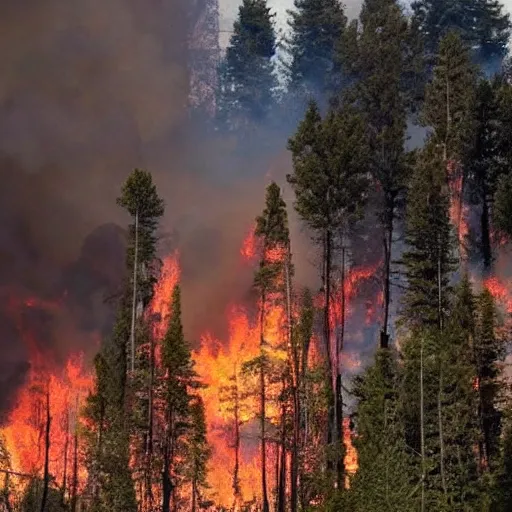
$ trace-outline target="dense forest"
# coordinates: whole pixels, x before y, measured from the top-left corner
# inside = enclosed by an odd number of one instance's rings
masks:
[[[250,305],[234,318],[230,343],[215,349],[204,338],[199,345],[185,338],[178,252],[162,255],[159,248],[160,224],[166,205],[149,170],[135,169],[121,186],[117,203],[129,217],[123,286],[115,298],[116,312],[110,335],[102,339],[86,394],[61,440],[52,441],[56,420],[50,405],[56,396],[49,380],[30,392],[39,396],[39,466],[30,474],[21,474],[10,448],[14,432],[0,429],[0,512],[145,512],[212,511],[437,512],[448,511],[503,512],[512,510],[512,400],[506,363],[512,312],[510,241],[512,237],[512,66],[507,57],[512,22],[498,0],[418,0],[406,9],[396,0],[364,0],[359,18],[349,21],[339,0],[295,0],[284,48],[279,48],[272,14],[265,0],[243,0],[226,53],[218,69],[215,116],[201,120],[213,141],[229,141],[238,153],[279,144],[291,158],[290,171],[281,182],[272,176],[253,228],[241,251],[254,273]],[[317,258],[318,289],[306,288],[295,276],[304,256],[296,253],[290,225],[298,220]],[[377,327],[370,331],[370,353],[356,369],[345,352],[349,338],[361,334],[368,323]],[[360,268],[370,274],[369,320],[352,318]]]

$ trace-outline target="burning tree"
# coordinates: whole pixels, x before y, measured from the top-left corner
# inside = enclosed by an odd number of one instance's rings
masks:
[[[343,344],[337,335],[333,340],[331,320],[333,273],[336,257],[336,245],[343,248],[349,224],[359,217],[365,198],[367,186],[366,169],[367,159],[365,131],[362,117],[349,107],[337,113],[331,112],[323,120],[316,105],[312,102],[294,137],[290,139],[288,146],[293,156],[294,172],[287,177],[295,192],[296,198],[295,207],[300,216],[314,233],[314,240],[322,246],[322,278],[324,299],[323,308],[323,346],[332,393],[329,408],[329,425],[326,442],[333,452],[337,476],[336,480],[339,488],[343,486],[343,444],[340,352]],[[332,468],[332,459],[327,465]],[[344,282],[340,287],[344,291]]]

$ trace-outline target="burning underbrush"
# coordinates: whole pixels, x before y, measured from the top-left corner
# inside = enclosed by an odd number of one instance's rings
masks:
[[[41,325],[31,319],[31,314],[59,315],[65,301],[47,302],[33,298],[8,300],[9,313],[29,354],[30,368],[0,431],[0,471],[13,505],[25,499],[33,483],[48,475],[52,492],[66,500],[87,502],[88,479],[81,436],[81,410],[95,383],[88,355],[77,353],[69,355],[63,362],[55,359],[51,351],[43,349],[39,339]],[[192,355],[196,371],[204,387],[199,392],[205,407],[208,442],[212,450],[207,473],[208,487],[202,497],[204,503],[239,511],[243,505],[261,501],[260,475],[262,468],[259,422],[258,377],[250,368],[261,352],[260,303],[255,298],[251,303],[230,305],[226,312],[227,338],[219,339],[210,332],[203,333]],[[343,349],[339,362],[345,388],[350,388],[351,378],[361,370],[375,343],[383,304],[383,295],[378,284],[381,261],[365,266],[347,266],[341,279],[335,280],[330,318],[333,339],[338,336],[341,323],[345,324]],[[161,346],[167,320],[171,314],[169,298],[180,277],[179,253],[175,252],[164,259],[149,312],[153,333],[156,365],[161,361]],[[267,430],[266,466],[270,490],[277,489],[279,478],[281,421],[283,410],[283,386],[280,379],[269,376],[267,384],[267,401],[265,415]],[[290,354],[287,344],[287,314],[284,305],[277,303],[266,308],[263,329],[267,352],[276,368],[285,369]],[[350,487],[350,477],[358,470],[358,456],[352,442],[355,434],[348,415],[350,411],[350,394],[347,394],[342,429],[345,448],[346,487]],[[512,313],[512,294],[509,280],[493,275],[482,283],[508,313]],[[252,231],[240,249],[242,265],[256,268],[258,251],[257,242]],[[325,350],[315,334],[310,341],[307,367],[322,368]],[[298,298],[294,296],[291,314],[296,322],[299,315]],[[313,299],[315,308],[323,308],[324,295],[320,294]],[[89,344],[96,351],[99,346],[98,338],[90,335]],[[155,410],[155,435],[163,420]],[[284,255],[277,253],[268,256],[277,260]],[[290,456],[287,452],[285,459],[290,465]]]

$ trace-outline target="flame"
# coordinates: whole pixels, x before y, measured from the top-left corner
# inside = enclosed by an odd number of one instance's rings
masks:
[[[78,427],[78,413],[89,391],[93,389],[94,379],[90,372],[85,369],[83,354],[79,354],[71,357],[62,370],[54,370],[34,365],[31,369],[24,385],[17,395],[16,404],[9,414],[6,426],[1,429],[0,433],[5,439],[7,450],[11,458],[11,467],[13,471],[21,474],[42,476],[45,456],[46,400],[46,394],[49,393],[51,422],[50,428],[49,470],[58,485],[62,487],[64,481],[71,482],[73,478],[73,440]],[[77,476],[78,492],[84,487],[87,476],[83,461],[79,459]],[[20,485],[19,492],[28,483],[28,479]]]
[[[345,486],[347,489],[350,488],[350,481],[352,476],[357,472],[358,468],[358,456],[357,451],[353,444],[352,439],[353,435],[350,424],[350,418],[343,418],[343,439],[345,448],[345,452],[344,463],[346,475],[345,480]]]
[[[257,241],[255,233],[256,227],[254,225],[247,235],[244,241],[240,250],[240,253],[245,261],[252,261],[256,258],[257,252]]]
[[[43,350],[37,333],[26,320],[26,310],[42,310],[55,315],[62,313],[63,300],[52,302],[32,297],[22,299],[10,296],[8,310],[29,353],[30,368],[27,374],[23,385],[16,394],[14,406],[9,413],[5,424],[0,430],[0,436],[4,439],[10,458],[10,469],[21,476],[15,486],[15,492],[22,493],[31,478],[35,476],[42,477],[45,457],[45,436],[47,409],[47,396],[49,396],[50,430],[49,463],[49,472],[55,483],[61,488],[66,481],[69,494],[74,476],[74,442],[80,422],[79,413],[85,399],[94,386],[94,379],[86,364],[84,353],[71,354],[64,365],[57,363],[52,353]],[[78,493],[84,487],[87,475],[80,451],[78,446],[76,483]],[[98,341],[94,336],[88,343],[94,347],[98,347]]]
[[[170,313],[170,304],[172,291],[179,282],[180,277],[179,254],[176,250],[175,252],[165,257],[163,261],[159,279],[154,288],[153,298],[149,308],[153,321],[153,331],[156,340],[161,340],[165,332],[166,322]]]
[[[512,313],[512,289],[510,284],[502,282],[498,277],[494,276],[489,278],[484,281],[484,287],[489,291],[496,301],[504,307],[507,313]]]
[[[450,194],[450,207],[449,211],[450,219],[456,231],[460,254],[462,259],[466,259],[467,255],[466,240],[469,233],[468,215],[469,211],[468,207],[463,200],[463,177],[460,171],[458,161],[450,160],[447,165],[447,170]]]

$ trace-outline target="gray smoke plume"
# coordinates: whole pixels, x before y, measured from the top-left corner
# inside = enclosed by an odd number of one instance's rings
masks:
[[[104,298],[115,291],[124,261],[121,228],[129,221],[114,204],[122,183],[133,167],[143,167],[152,171],[168,211],[161,231],[176,245],[176,227],[182,252],[184,278],[192,283],[185,293],[185,310],[194,336],[208,313],[223,301],[213,290],[221,288],[227,296],[234,283],[223,283],[223,271],[238,255],[237,248],[253,215],[248,197],[254,195],[254,207],[261,199],[246,180],[242,185],[219,186],[217,179],[209,183],[205,176],[229,171],[226,161],[209,157],[213,150],[202,137],[193,135],[188,118],[189,72],[188,35],[202,2],[187,0],[150,0],[70,1],[6,0],[0,6],[0,233],[0,382],[5,400],[0,405],[1,411],[22,378],[29,357],[10,305],[35,297],[42,300],[63,301],[77,333],[66,328],[67,339],[57,339],[62,330],[45,312],[22,323],[35,331],[42,350],[52,346],[58,360],[84,342],[80,332],[102,327],[108,316],[101,312]],[[258,181],[263,194],[264,182]]]

